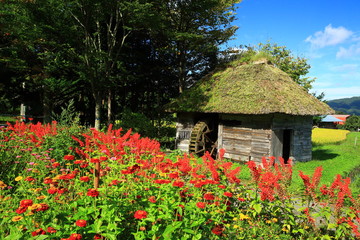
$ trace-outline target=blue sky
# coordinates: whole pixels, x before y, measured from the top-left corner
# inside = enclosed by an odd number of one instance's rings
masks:
[[[269,41],[288,48],[297,56],[307,58],[311,68],[307,76],[317,78],[311,91],[318,93],[324,92],[326,100],[360,96],[360,0],[295,0],[243,0],[238,6],[237,19],[233,24],[239,27],[234,39],[228,43],[228,47],[237,47],[241,45],[255,45]]]

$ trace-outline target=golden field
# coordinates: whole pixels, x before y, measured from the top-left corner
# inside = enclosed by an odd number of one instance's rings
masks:
[[[350,131],[346,130],[333,129],[319,128],[314,128],[312,131],[312,142],[316,144],[322,144],[335,143],[340,142],[345,140],[348,133],[350,133]]]

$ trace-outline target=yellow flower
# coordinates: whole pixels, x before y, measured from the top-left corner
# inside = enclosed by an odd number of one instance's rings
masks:
[[[72,165],[72,163],[66,163],[65,165],[70,166],[68,165]]]
[[[162,173],[158,174],[162,177],[164,177],[168,174],[164,173],[160,172]]]
[[[37,193],[43,190],[41,189],[43,188],[37,188],[33,190],[35,191],[33,192]]]
[[[237,221],[239,219],[235,217],[234,219],[233,217],[233,221]]]
[[[43,195],[36,198],[39,200],[41,200],[46,198],[47,197]]]
[[[41,172],[37,169],[33,169],[32,172],[35,173],[39,173]],[[35,164],[34,163],[34,165],[35,165]]]
[[[6,188],[8,186],[2,181],[0,181],[0,188]]]
[[[240,227],[238,225],[234,225],[233,228],[236,229]]]
[[[287,224],[283,226],[282,231],[287,232],[291,231],[290,230],[290,225]]]
[[[266,224],[267,223],[269,224],[273,222],[270,220],[266,220]]]
[[[15,181],[19,181],[23,179],[23,177],[21,176],[19,176],[15,178]]]
[[[245,214],[240,213],[240,220],[250,219],[251,218],[247,215],[243,215]]]
[[[272,222],[276,223],[277,221],[278,223],[278,219],[276,218],[272,218]]]
[[[52,178],[54,181],[59,180],[61,175],[59,175],[55,176],[54,178]]]
[[[12,221],[15,222],[22,220],[24,218],[21,216],[16,216],[12,218]]]
[[[41,209],[42,207],[42,205],[40,204],[34,204],[30,206],[29,205],[28,209],[31,210]]]

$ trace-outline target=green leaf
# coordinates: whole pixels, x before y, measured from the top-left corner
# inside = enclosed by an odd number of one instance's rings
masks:
[[[172,224],[167,226],[163,234],[161,235],[166,239],[172,239],[172,233],[182,225],[182,222],[176,222]]]
[[[255,204],[254,203],[253,207],[255,211],[259,214],[262,210],[262,208],[261,204],[257,204],[259,203]]]

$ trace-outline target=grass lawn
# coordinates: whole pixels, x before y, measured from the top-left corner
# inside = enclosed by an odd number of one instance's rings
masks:
[[[352,170],[356,167],[360,165],[360,133],[353,132],[348,134],[346,140],[340,143],[334,144],[313,145],[313,160],[308,162],[299,162],[294,165],[293,172],[293,180],[291,188],[295,190],[295,189],[299,189],[302,184],[302,180],[297,173],[302,170],[305,174],[312,175],[316,167],[321,166],[323,167],[323,172],[321,181],[320,185],[324,184],[328,185],[332,183],[336,175],[339,174],[346,178],[346,174]],[[359,193],[360,189],[353,184],[352,185],[352,191]],[[355,139],[357,139],[357,142],[355,146]]]

